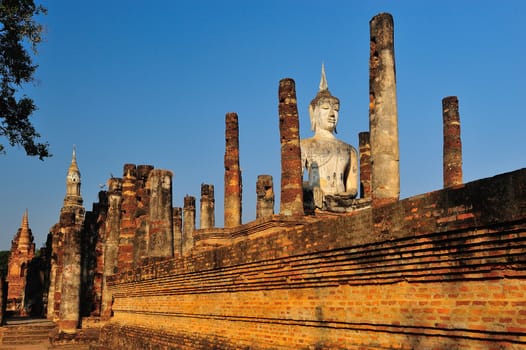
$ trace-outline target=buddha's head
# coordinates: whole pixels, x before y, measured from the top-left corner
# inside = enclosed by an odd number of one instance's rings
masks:
[[[336,126],[338,121],[339,105],[339,99],[331,95],[330,91],[328,90],[328,86],[325,74],[324,66],[322,64],[322,73],[319,90],[316,96],[311,102],[309,106],[309,112],[311,124],[311,129],[316,133],[317,130],[325,130],[331,133],[336,133]]]

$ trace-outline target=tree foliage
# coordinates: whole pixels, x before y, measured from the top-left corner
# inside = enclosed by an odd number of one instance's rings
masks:
[[[31,115],[37,108],[32,99],[24,95],[20,96],[19,91],[23,85],[34,81],[33,75],[37,67],[32,61],[32,57],[26,48],[32,49],[33,54],[37,54],[37,46],[42,40],[42,25],[36,22],[34,18],[40,14],[46,14],[46,9],[40,5],[35,5],[34,0],[0,0],[0,73],[1,77],[0,88],[0,137],[6,137],[11,146],[22,146],[28,156],[38,156],[40,160],[50,156],[48,143],[39,143],[35,140],[40,137],[29,119]],[[0,152],[5,153],[5,146],[0,143]]]

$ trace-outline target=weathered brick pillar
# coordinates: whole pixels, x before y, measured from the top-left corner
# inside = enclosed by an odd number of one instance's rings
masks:
[[[145,188],[149,176],[152,170],[154,170],[154,166],[152,165],[147,165],[143,164],[137,166],[137,189],[141,188]]]
[[[462,184],[462,148],[460,132],[460,120],[458,106],[458,98],[455,96],[444,97],[442,101],[443,113],[443,135],[444,139],[443,146],[443,179],[445,188],[456,185]]]
[[[154,167],[151,165],[137,165],[136,187],[135,185],[137,202],[136,204],[134,224],[135,230],[133,249],[133,265],[135,266],[141,263],[141,261],[149,256],[148,245],[149,245],[150,207],[150,201],[151,189],[147,185],[149,176]]]
[[[62,289],[61,284],[62,279],[63,253],[62,234],[60,231],[59,224],[55,224],[51,229],[50,236],[51,234],[51,248],[52,254],[50,264],[49,287],[48,294],[47,315],[47,319],[58,321],[59,317],[60,300]]]
[[[224,182],[224,227],[233,227],[241,225],[242,207],[242,182],[241,173],[239,165],[239,138],[238,117],[236,113],[226,113],[226,128],[225,132],[226,140],[226,144],[224,162],[225,169]]]
[[[49,279],[48,281],[49,285],[47,293],[47,305],[45,305],[46,309],[46,318],[51,320],[54,319],[54,306],[55,288],[56,268],[57,270],[56,262],[56,258],[53,257],[53,253],[57,253],[53,249],[53,238],[54,234],[53,233],[51,228],[47,236],[47,243],[51,242],[50,248],[51,254],[50,253],[49,270]]]
[[[80,301],[81,279],[81,223],[76,222],[76,212],[61,212],[60,223],[64,237],[63,243],[64,247],[62,279],[62,287],[58,325],[59,331],[65,333],[75,333],[79,325],[80,317]]]
[[[107,218],[105,222],[105,238],[103,242],[104,246],[104,259],[102,285],[101,317],[108,320],[111,315],[112,296],[108,291],[107,282],[107,277],[116,273],[118,265],[118,258],[121,216],[122,206],[122,179],[118,178],[110,178],[108,181],[108,209]]]
[[[272,216],[274,213],[274,198],[275,200],[273,185],[273,179],[271,175],[259,175],[257,180],[256,187],[257,202],[256,211],[256,218],[262,218]]]
[[[213,228],[215,225],[215,212],[214,214],[215,207],[214,190],[214,186],[210,184],[201,184],[201,190],[200,213],[200,229],[209,228]]]
[[[49,276],[49,287],[47,292],[47,296],[46,315],[47,320],[54,320],[55,318],[54,310],[55,290],[55,285],[57,266],[54,258],[50,259]]]
[[[370,133],[368,132],[359,132],[359,145],[360,167],[360,198],[369,199],[371,198],[371,156]]]
[[[121,271],[132,266],[134,259],[134,245],[136,226],[135,217],[137,206],[136,183],[136,166],[133,164],[125,164],[123,173],[122,194],[122,211],[120,227],[118,262],[119,271]]]
[[[104,269],[105,232],[105,223],[107,219],[109,205],[108,200],[108,191],[99,191],[99,201],[97,205],[94,204],[94,212],[97,216],[96,221],[96,239],[94,256],[95,261],[93,283],[93,307],[90,313],[91,316],[101,316],[102,304],[102,289]],[[92,237],[84,237],[88,242]],[[83,254],[90,255],[89,251]],[[89,244],[86,244],[88,247],[83,249],[89,249]]]
[[[193,248],[194,243],[193,238],[193,233],[195,229],[195,217],[196,213],[195,206],[195,197],[188,195],[184,197],[183,218],[183,224],[182,247],[182,251],[185,255],[189,250]]]
[[[172,193],[172,181],[173,173],[168,170],[155,169],[150,172],[147,184],[147,187],[150,191],[149,216],[149,234],[148,257],[173,257],[174,253],[173,248],[173,236]]]
[[[174,207],[172,212],[173,214],[173,222],[174,242],[173,247],[174,251],[174,255],[182,256],[182,238],[183,240],[182,233],[182,208],[178,207]]]
[[[370,105],[369,114],[372,172],[372,193],[373,207],[399,200],[400,186],[399,159],[398,130],[394,45],[394,27],[392,15],[385,13],[381,13],[372,18],[370,22],[370,78],[369,82],[370,92]]]
[[[286,78],[280,81],[278,94],[279,100],[279,121],[281,148],[281,190],[280,213],[287,216],[298,215],[304,215],[303,200],[301,153],[299,135],[299,120],[297,108],[297,103],[294,79]]]

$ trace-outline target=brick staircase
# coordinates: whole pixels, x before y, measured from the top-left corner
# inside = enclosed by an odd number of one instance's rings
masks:
[[[93,348],[98,350],[97,345],[99,339],[100,333],[100,328],[90,328],[86,328],[77,330],[76,334],[59,334],[55,333],[53,334],[52,345],[49,349],[58,350],[88,350]]]
[[[64,334],[58,334],[56,326],[54,322],[44,319],[34,319],[30,318],[16,317],[7,320],[7,324],[0,328],[0,350],[89,350],[90,348],[98,350],[107,350],[97,345],[100,333],[100,327],[93,327],[79,330],[76,334],[72,335]],[[50,341],[50,337],[53,337],[53,345]]]
[[[39,349],[46,350],[50,347],[49,336],[50,332],[55,329],[55,324],[49,320],[41,319],[29,319],[22,318],[16,319],[8,320],[7,325],[1,328],[1,335],[0,350],[35,350]]]

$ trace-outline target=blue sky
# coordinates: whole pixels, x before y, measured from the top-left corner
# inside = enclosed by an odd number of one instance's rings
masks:
[[[277,91],[280,78],[290,77],[296,81],[302,138],[311,136],[307,105],[317,92],[321,63],[325,64],[330,91],[342,101],[337,137],[358,147],[358,133],[368,129],[368,89],[369,19],[381,12],[389,12],[394,16],[401,165],[401,198],[442,188],[442,97],[455,95],[459,97],[465,182],[526,167],[525,148],[526,51],[523,26],[526,10],[526,1],[314,1],[310,0],[224,1],[172,1],[106,0],[82,1],[49,0],[42,3],[49,11],[40,21],[46,26],[45,42],[40,46],[35,84],[23,90],[40,106],[32,119],[43,140],[50,143],[53,157],[44,161],[27,157],[20,148],[7,148],[7,155],[0,155],[0,250],[7,250],[27,207],[37,247],[41,246],[50,227],[57,222],[65,193],[65,178],[74,143],[82,176],[82,193],[87,211],[97,199],[99,186],[112,175],[121,176],[124,163],[147,164],[174,171],[174,206],[182,206],[186,194],[199,198],[201,183],[215,184],[216,222],[220,227],[223,221],[224,125],[226,112],[238,112],[240,133],[240,161],[243,174],[243,221],[247,222],[255,218],[255,182],[259,174],[273,174],[275,191],[279,195],[280,156]]]

